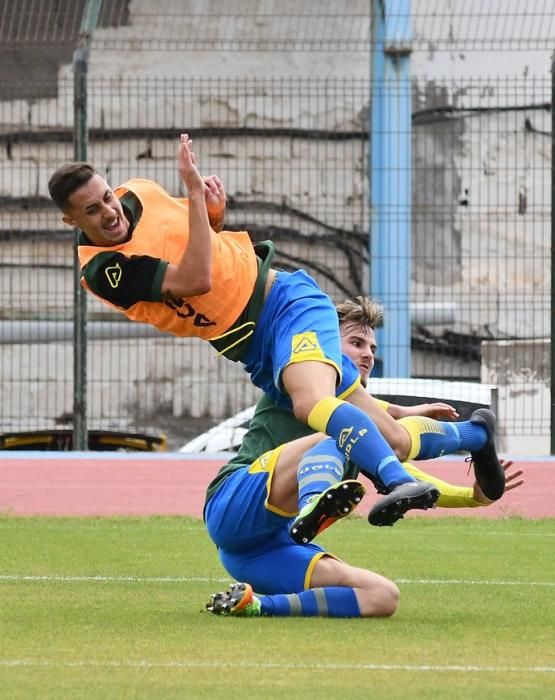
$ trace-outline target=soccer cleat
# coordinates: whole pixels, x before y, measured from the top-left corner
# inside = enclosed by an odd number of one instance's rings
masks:
[[[381,495],[389,494],[390,490],[385,485],[378,477],[367,472],[362,469],[359,471],[372,482],[377,493]]]
[[[470,452],[471,458],[474,468],[476,480],[485,497],[492,501],[499,500],[505,491],[505,473],[499,461],[494,442],[496,417],[491,410],[485,408],[481,408],[474,411],[470,418],[470,422],[481,425],[486,429],[488,436],[486,442],[482,448]]]
[[[261,616],[261,602],[253,593],[251,585],[247,583],[233,583],[227,591],[218,593],[211,595],[209,602],[206,605],[206,611],[218,615],[245,616],[243,617],[257,616]]]
[[[290,536],[297,544],[305,544],[311,541],[318,535],[338,520],[343,518],[350,514],[361,501],[365,493],[365,488],[361,483],[355,480],[346,480],[338,482],[310,500],[301,510],[290,527]]]
[[[413,509],[420,509],[424,510],[435,507],[435,503],[439,497],[440,492],[434,485],[421,481],[403,483],[396,487],[386,496],[378,501],[369,512],[368,520],[371,525],[380,526],[391,526],[398,520],[403,518],[407,511]]]

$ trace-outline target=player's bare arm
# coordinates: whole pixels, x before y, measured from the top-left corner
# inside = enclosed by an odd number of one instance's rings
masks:
[[[390,404],[387,409],[388,413],[397,420],[409,416],[420,416],[427,417],[439,420],[454,420],[458,418],[459,414],[453,406],[442,402],[428,403],[409,406],[402,406],[394,404]]]
[[[192,141],[187,134],[182,134],[177,154],[179,174],[188,192],[189,206],[189,239],[187,247],[178,265],[168,264],[162,285],[162,294],[177,299],[205,294],[210,291],[212,283],[212,262],[210,234],[211,230],[205,195],[205,183],[196,166],[196,157],[192,149]]]

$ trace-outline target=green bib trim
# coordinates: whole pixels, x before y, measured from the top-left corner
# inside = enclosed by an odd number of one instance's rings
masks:
[[[273,242],[268,240],[254,244],[254,249],[257,256],[258,270],[257,278],[253,292],[246,307],[234,323],[225,333],[209,341],[219,354],[235,362],[241,361],[247,351],[264,303],[264,291],[271,263],[275,255],[275,247]]]

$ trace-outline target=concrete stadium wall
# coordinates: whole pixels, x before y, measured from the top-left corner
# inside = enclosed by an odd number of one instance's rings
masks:
[[[472,289],[478,303],[462,308],[450,328],[467,335],[488,327],[495,334],[520,335],[524,344],[495,344],[495,351],[520,353],[509,362],[526,368],[503,374],[498,360],[493,368],[493,350],[486,344],[482,380],[500,387],[499,404],[508,406],[500,418],[511,417],[512,384],[526,381],[527,338],[549,337],[549,306],[534,314],[521,302],[530,283],[548,298],[551,279],[542,262],[550,257],[550,227],[545,195],[549,190],[550,140],[524,131],[525,118],[540,132],[550,131],[550,112],[518,112],[490,116],[487,144],[479,132],[467,130],[463,118],[448,152],[441,145],[442,131],[439,125],[415,126],[414,160],[419,172],[431,173],[426,177],[415,177],[415,249],[421,252],[413,272],[413,292],[418,299],[436,296],[455,303]],[[157,29],[137,23],[142,9],[153,6],[149,0],[133,0],[124,27],[99,27],[95,42],[113,42],[114,50],[96,50],[93,42],[89,74],[92,79],[123,81],[136,75],[198,78],[198,88],[187,97],[145,94],[131,104],[114,99],[99,110],[91,105],[90,126],[125,122],[152,127],[211,127],[217,113],[219,126],[288,127],[302,120],[313,128],[362,129],[367,124],[368,102],[355,95],[339,105],[324,98],[308,101],[299,93],[278,95],[270,102],[262,98],[237,99],[246,80],[328,78],[333,92],[333,80],[347,77],[370,81],[370,58],[361,52],[289,51],[144,51],[140,39]],[[106,347],[97,341],[90,347],[91,371],[102,378],[92,388],[91,405],[101,406],[107,421],[116,424],[124,408],[118,385],[118,352],[130,358],[127,368],[135,391],[127,401],[178,417],[189,415],[224,416],[252,403],[255,391],[245,382],[240,367],[225,392],[208,392],[199,377],[205,374],[218,383],[220,365],[213,352],[186,341],[176,341],[168,359],[168,341],[144,340],[144,357],[135,356],[137,343],[122,340],[107,360]],[[309,143],[275,139],[273,161],[260,166],[255,141],[250,151],[240,143],[204,136],[197,145],[205,172],[220,171],[229,193],[238,199],[258,193],[263,200],[278,203],[284,198],[280,167],[291,173],[289,204],[311,214],[325,214],[333,221],[334,211],[325,209],[333,198],[366,212],[367,183],[358,189],[340,176],[344,170],[365,174],[365,147],[352,150],[349,159],[332,143],[321,153],[324,159],[317,162]],[[483,53],[474,51],[437,51],[431,42],[427,53],[417,52],[411,58],[416,110],[447,104],[470,108],[485,104],[528,104],[533,98],[532,88],[513,93],[488,75],[521,78],[549,75],[549,52],[505,51]],[[22,272],[1,275],[0,291],[10,304],[0,314],[10,318],[50,318],[71,320],[72,251],[71,236],[38,243],[2,242],[4,260],[27,260],[33,267],[33,286]],[[32,385],[23,392],[13,420],[33,410],[33,405],[47,406],[49,415],[59,416],[71,409],[71,381],[58,397],[49,384],[39,385],[36,369],[46,362],[48,377],[66,377],[72,361],[69,343],[6,348],[0,391],[18,374]],[[177,194],[179,184],[174,165],[175,144],[165,140],[118,139],[91,143],[90,154],[115,184],[132,175],[152,177]],[[74,157],[71,144],[29,143],[22,141],[0,151],[0,196],[8,199],[47,197],[47,180],[55,164]],[[70,62],[60,65],[57,97],[13,100],[2,116],[1,128],[27,130],[69,127],[73,124],[73,98],[66,86],[73,80]],[[29,212],[8,203],[0,209],[0,231],[23,231],[29,227]],[[194,17],[186,27],[194,36],[211,36],[210,1],[198,0],[195,11],[206,9],[205,18]],[[300,240],[287,246],[292,257],[325,259],[323,248]],[[35,230],[60,230],[59,216],[50,209],[36,210]],[[435,219],[418,224],[419,217],[439,194],[453,206]],[[445,377],[435,358],[421,352],[415,354],[415,371]],[[422,251],[445,250],[445,266],[431,269]],[[111,312],[91,298],[88,309],[94,319],[111,318]],[[505,300],[500,307],[479,304],[480,293],[487,290]],[[538,404],[545,411],[545,375],[534,383]],[[299,3],[289,0],[274,5],[275,13],[294,12]],[[254,22],[247,30],[264,39],[272,27]],[[322,14],[337,12],[337,3],[321,0],[316,4]],[[125,37],[137,39],[136,49],[118,50],[118,41]],[[347,286],[350,272],[343,260],[334,271]],[[507,260],[502,270],[480,262],[481,257]],[[167,0],[164,9],[183,13],[182,0]],[[153,149],[154,159],[135,160],[149,146]],[[417,19],[426,2],[414,0],[413,10]],[[365,12],[367,0],[356,0],[352,9]],[[321,286],[335,298],[340,294],[324,280]],[[369,220],[360,218],[360,230],[368,230]],[[451,93],[442,78],[453,79]],[[38,310],[33,295],[38,293],[42,304]],[[546,425],[542,422],[540,429],[544,446]],[[533,437],[530,452],[540,443]],[[221,172],[221,163],[234,164]],[[455,94],[456,85],[468,87]],[[136,114],[126,113],[133,103]]]

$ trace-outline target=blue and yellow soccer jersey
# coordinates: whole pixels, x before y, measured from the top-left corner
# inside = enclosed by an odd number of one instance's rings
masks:
[[[282,372],[289,364],[313,360],[328,364],[336,369],[338,377],[337,396],[346,395],[361,383],[358,370],[352,361],[342,353],[337,314],[331,300],[305,271],[299,270],[293,273],[278,273],[258,320],[250,346],[243,360],[246,370],[251,376],[253,383],[261,388],[279,405],[291,410],[291,401],[284,392],[282,382]]]

